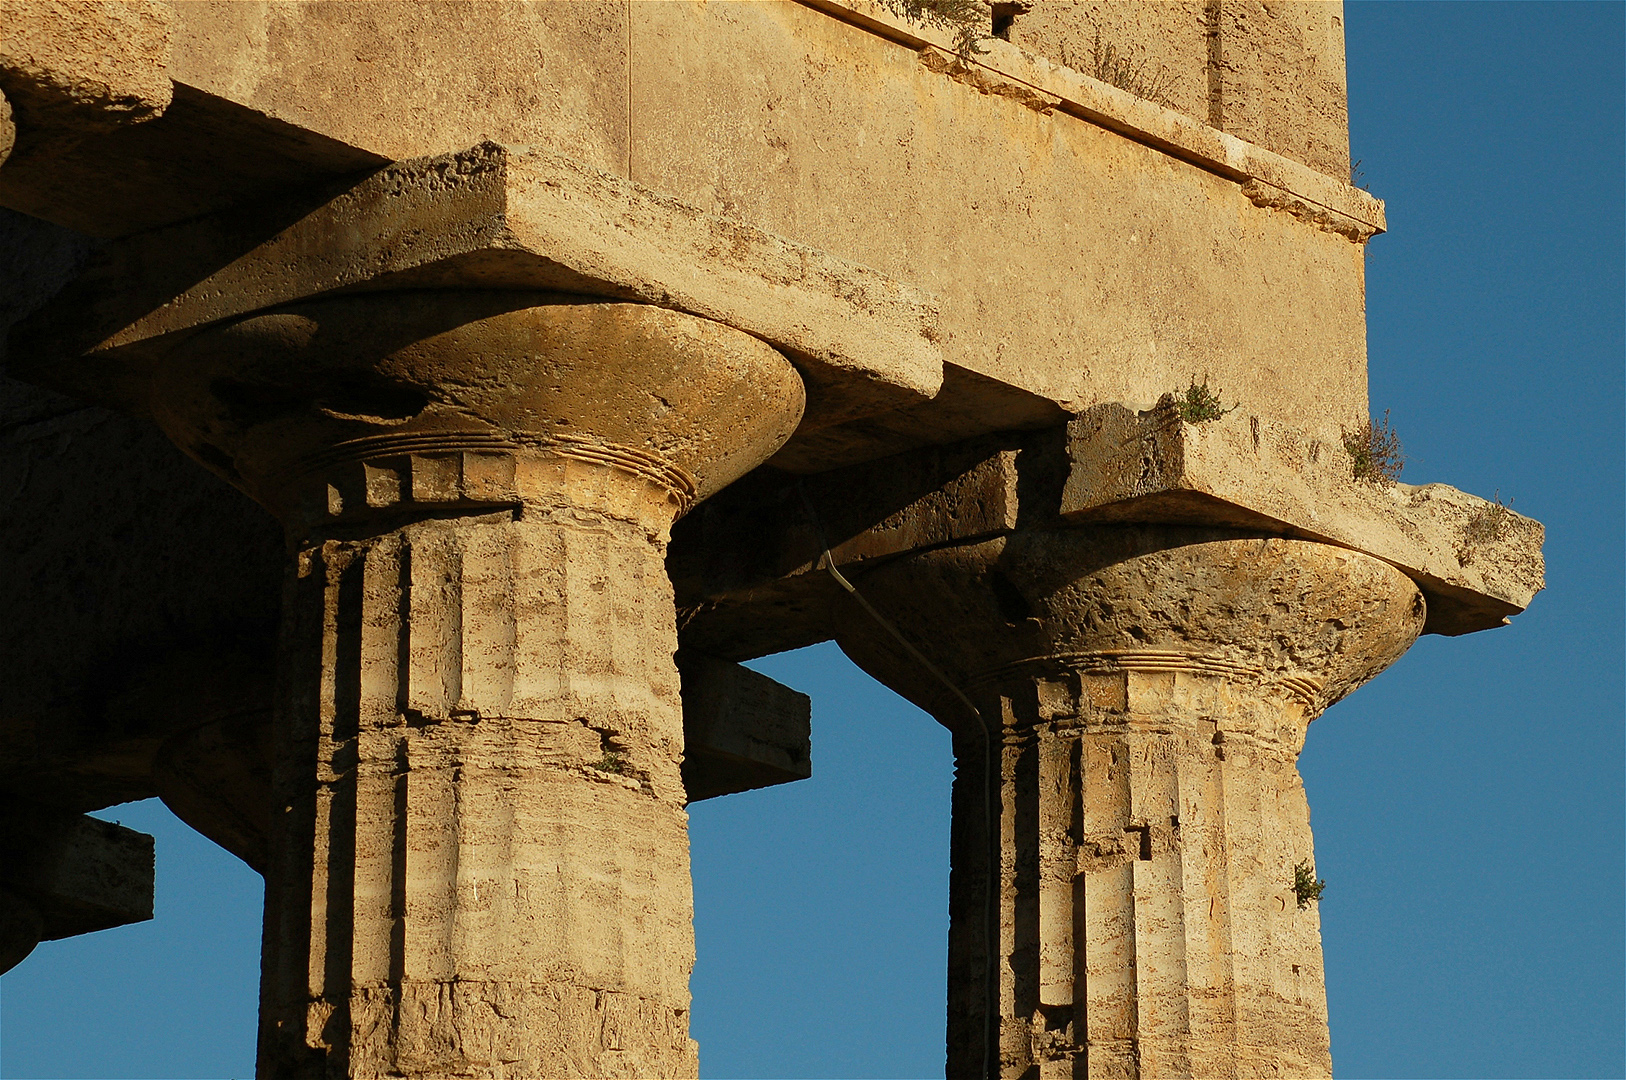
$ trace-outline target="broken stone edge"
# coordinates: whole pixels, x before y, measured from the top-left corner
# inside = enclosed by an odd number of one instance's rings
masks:
[[[511,148],[488,142],[458,153],[393,163],[325,202],[244,228],[219,215],[115,241],[92,270],[13,334],[13,370],[22,377],[130,408],[138,398],[142,354],[166,349],[205,326],[294,301],[340,292],[456,287],[555,291],[654,304],[724,323],[773,344],[800,366],[817,410],[816,427],[924,402],[939,391],[944,373],[935,296],[866,267],[699,209],[555,153]]]
[[[1266,529],[1359,551],[1389,563],[1416,581],[1430,601],[1425,632],[1453,636],[1504,625],[1510,616],[1525,610],[1544,585],[1543,525],[1501,505],[1440,484],[1414,485],[1355,479],[1347,450],[1258,417],[1237,413],[1203,424],[1187,423],[1168,405],[1143,411],[1119,403],[1088,409],[1068,424],[1069,469],[1060,507],[1063,520],[1215,524]]]
[[[1387,230],[1383,201],[1343,180],[1218,130],[1180,113],[989,36],[979,41],[974,55],[955,56],[954,34],[944,28],[910,22],[874,0],[796,0],[800,3],[893,42],[933,55],[923,60],[928,68],[985,90],[1023,99],[1041,112],[1062,111],[1237,182],[1255,205],[1284,210],[1359,243]]]

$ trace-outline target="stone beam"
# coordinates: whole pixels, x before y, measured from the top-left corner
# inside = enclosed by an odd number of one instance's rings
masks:
[[[707,214],[630,181],[548,152],[485,144],[459,154],[397,163],[313,208],[283,208],[247,223],[234,213],[132,237],[107,249],[101,262],[14,335],[14,368],[21,377],[125,408],[142,397],[150,356],[203,327],[267,308],[334,292],[444,288],[535,289],[654,304],[724,323],[768,342],[792,358],[808,380],[811,430],[870,413],[928,401],[943,383],[935,300],[928,294],[864,267],[734,221]],[[58,367],[68,357],[78,358],[68,374]]]
[[[735,663],[699,654],[679,652],[677,661],[681,678],[685,748],[682,774],[689,803],[811,777],[810,698],[767,677]]]
[[[150,0],[95,4],[70,0],[6,0],[0,7],[0,92],[11,103],[9,123],[0,112],[0,205],[96,236],[119,236],[197,216],[229,205],[275,198],[385,163],[384,158],[172,79],[172,39],[183,36],[172,4]],[[7,161],[5,134],[15,125],[15,145]]]
[[[20,962],[39,941],[61,939],[153,918],[154,850],[152,837],[111,823],[9,798],[0,809],[0,972]]]

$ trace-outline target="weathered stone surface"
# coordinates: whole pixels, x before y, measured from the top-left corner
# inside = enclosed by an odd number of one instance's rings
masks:
[[[553,149],[597,169],[628,175],[627,55],[629,6],[622,0],[484,4],[449,2],[373,3],[360,10],[334,3],[189,0],[177,5],[173,73],[177,81],[291,125],[395,161],[439,154],[491,140],[512,145]]]
[[[0,203],[88,235],[4,217],[6,324],[87,269],[16,341],[12,373],[156,420],[187,453],[277,513],[294,556],[273,660],[275,534],[258,510],[160,445],[148,424],[14,383],[0,383],[2,556],[28,588],[1,591],[0,790],[76,811],[156,792],[197,828],[267,872],[261,1072],[279,1076],[682,1076],[698,1069],[686,1024],[692,944],[684,800],[808,775],[807,699],[726,662],[830,638],[955,730],[949,1069],[952,1075],[1325,1076],[1327,1040],[1316,917],[1290,890],[1312,847],[1294,758],[1312,716],[1398,656],[1419,630],[1457,633],[1498,624],[1540,588],[1539,525],[1445,488],[1364,487],[1338,469],[1340,431],[1366,417],[1363,241],[1384,227],[1383,204],[1348,183],[1339,5],[1246,0],[991,4],[976,10],[1007,37],[960,56],[951,31],[917,24],[875,0],[762,3],[0,3],[0,16],[29,25],[0,44],[0,82],[17,134],[0,117]],[[1252,412],[1193,429],[1111,403],[1155,401],[1203,375]],[[0,962],[25,954],[48,928],[39,899],[0,880]],[[1156,93],[1097,64],[1107,46],[1171,76]],[[906,648],[829,572],[837,567],[899,628]],[[86,52],[92,22],[133,29]]]
[[[1115,62],[1156,95],[1139,94],[1206,124],[1210,117],[1210,6],[1205,0],[1166,0],[1152,4],[1109,0],[1027,0],[1013,5],[1010,20],[1000,33],[1005,40],[1036,56],[1047,58],[1079,73],[1098,77],[1102,67]]]
[[[864,7],[876,29],[845,19],[799,4],[634,4],[634,177],[642,184],[917,284],[941,298],[944,362],[1073,411],[1110,400],[1153,400],[1202,372],[1286,422],[1301,418],[1325,438],[1337,435],[1333,417],[1365,408],[1362,247],[1349,241],[1382,226],[1381,205],[1345,182],[999,41],[973,60],[981,81],[940,62],[953,40],[922,27],[889,27],[879,4]],[[798,459],[797,472],[861,461],[886,414],[831,431],[829,451],[816,463]],[[934,420],[928,407],[909,418],[908,431],[935,428],[938,443],[998,429],[962,426],[962,416]],[[851,427],[856,445],[845,457],[835,437]],[[987,92],[986,81],[1015,87],[1011,93]]]
[[[669,567],[685,617],[685,644],[737,660],[826,640],[831,634],[832,606],[842,595],[819,566],[825,544],[836,566],[856,571],[922,548],[980,540],[1059,522],[1171,523],[1236,528],[1254,535],[1309,539],[1350,548],[1388,562],[1414,580],[1428,599],[1427,633],[1457,634],[1499,626],[1527,606],[1542,584],[1541,525],[1445,485],[1383,487],[1353,479],[1347,453],[1293,429],[1239,413],[1202,425],[1183,424],[1167,405],[1144,413],[1115,404],[1091,410],[1058,428],[1003,434],[909,453],[804,479],[764,471],[708,503],[676,529]]]
[[[0,887],[31,904],[41,916],[40,940],[52,940],[96,931],[153,918],[153,837],[108,822],[10,798],[0,799]]]
[[[1127,0],[1032,0],[1018,5],[1004,36],[1015,45],[1090,76],[1116,73],[1136,89],[1187,116],[1342,180],[1349,176],[1348,125],[1344,68],[1343,5],[1335,0],[1161,0],[1155,4]]]
[[[1349,133],[1344,53],[1343,3],[1315,0],[1219,0],[1218,13],[1219,125],[1226,131],[1317,168],[1333,178],[1346,179],[1350,176]]]
[[[1366,555],[1296,540],[1225,538],[1225,531],[1120,525],[1034,532],[914,554],[861,575],[863,592],[954,685],[936,678],[856,605],[847,606],[838,641],[861,667],[937,716],[956,736],[951,892],[949,1075],[1052,1076],[1248,1077],[1332,1075],[1316,910],[1294,895],[1295,866],[1314,864],[1308,809],[1295,764],[1310,719],[1398,658],[1422,629],[1424,598],[1400,572]],[[988,791],[990,750],[998,762],[997,789]]]
[[[805,779],[811,775],[810,698],[740,665],[704,655],[679,652],[677,660],[681,678],[685,750],[681,773],[689,802]]]
[[[463,153],[391,166],[245,251],[243,236],[229,224],[203,222],[133,239],[108,249],[103,262],[36,321],[16,346],[18,368],[29,378],[64,383],[75,375],[55,370],[62,359],[87,354],[72,390],[101,398],[138,396],[147,353],[173,345],[168,336],[272,306],[338,290],[446,288],[545,289],[651,303],[703,316],[763,338],[792,355],[808,374],[820,425],[932,397],[943,380],[934,301],[924,293],[868,269],[691,207],[555,154],[483,145]]]
[[[238,204],[260,207],[312,189],[324,190],[338,177],[351,177],[378,169],[386,159],[267,117],[237,104],[178,84],[172,104],[155,120],[102,132],[47,141],[35,152],[25,139],[0,172],[0,205],[98,237],[118,237],[152,229]]]
[[[1355,479],[1346,449],[1241,410],[1205,424],[1187,423],[1167,404],[1146,412],[1112,404],[1095,408],[1068,424],[1068,449],[1071,465],[1060,506],[1062,517],[1082,521],[1176,522],[1232,525],[1334,543],[1384,559],[1416,581],[1432,599],[1427,633],[1460,634],[1501,625],[1526,607],[1543,586],[1542,525],[1501,506],[1438,483],[1419,486]]]
[[[94,131],[149,120],[161,114],[170,102],[172,85],[169,73],[173,6],[151,0],[126,0],[122,2],[59,0],[3,0],[0,11],[0,87],[14,103],[25,128]]]
[[[1330,228],[1361,237],[1382,226],[1381,204],[1344,183],[1167,109],[994,40],[968,71],[943,62],[946,37],[849,3],[806,5],[632,5],[624,29],[611,9],[572,4],[582,23],[562,19],[555,4],[532,18],[504,5],[458,5],[441,13],[465,40],[536,37],[544,69],[582,26],[597,27],[592,63],[552,67],[560,101],[597,101],[625,83],[627,98],[596,108],[629,129],[626,172],[650,189],[930,290],[942,297],[944,361],[986,380],[971,394],[915,406],[894,399],[884,421],[837,425],[814,453],[793,444],[785,464],[805,472],[1040,419],[1039,407],[1154,398],[1198,369],[1281,409],[1281,417],[1331,415],[1363,404],[1360,259]],[[452,67],[399,5],[187,5],[180,18],[180,51],[201,64],[159,125],[174,129],[166,160],[203,141],[233,149],[167,173],[153,164],[157,147],[108,149],[106,175],[70,186],[73,204],[117,207],[94,227],[115,232],[153,223],[160,203],[170,219],[197,214],[231,193],[264,203],[266,190],[302,191],[344,169],[377,167],[379,139],[418,130],[378,116],[374,88],[410,70],[413,95],[456,85],[480,65]],[[483,101],[481,136],[553,145],[527,128],[541,112],[499,95]],[[607,169],[621,151],[584,132],[561,150]],[[386,152],[395,155],[445,152],[424,103],[422,130]],[[990,424],[970,403],[999,389],[1018,402]],[[277,149],[251,163],[270,186],[222,168],[264,143]],[[342,66],[327,39],[359,42],[370,64]],[[623,36],[630,51],[624,81],[612,75]],[[831,415],[814,386],[813,424]],[[721,115],[719,102],[769,103]],[[1098,211],[1080,219],[1081,196]]]

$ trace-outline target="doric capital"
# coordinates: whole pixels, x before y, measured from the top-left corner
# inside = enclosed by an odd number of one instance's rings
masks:
[[[1221,531],[1178,527],[1102,526],[1017,532],[991,541],[918,552],[864,575],[860,587],[985,714],[997,705],[1016,726],[1099,706],[1149,715],[1124,695],[1162,693],[1157,687],[1185,675],[1198,710],[1204,695],[1223,685],[1245,697],[1269,697],[1308,720],[1386,668],[1414,642],[1425,618],[1424,600],[1411,579],[1373,557],[1331,546],[1279,538],[1241,538]],[[884,633],[854,610],[844,622],[842,644],[897,672],[893,685],[919,689],[916,699],[942,718],[961,712],[939,680],[893,652]]]
[[[161,426],[191,455],[255,497],[301,534],[367,517],[462,513],[553,501],[560,490],[662,531],[693,503],[729,483],[783,444],[801,416],[805,393],[795,369],[777,351],[748,334],[704,319],[644,304],[588,301],[579,296],[529,292],[445,290],[363,294],[296,303],[205,330],[165,356],[155,369],[149,403]],[[642,485],[603,485],[592,478],[606,470],[638,478]]]

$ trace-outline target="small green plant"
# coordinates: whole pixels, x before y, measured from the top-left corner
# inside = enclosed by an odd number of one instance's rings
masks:
[[[883,6],[897,16],[919,23],[955,32],[955,52],[962,60],[987,51],[979,43],[992,35],[992,26],[988,6],[975,0],[880,0]]]
[[[1352,186],[1364,191],[1369,191],[1362,166],[1364,159],[1355,159],[1351,165],[1350,172],[1350,182]]]
[[[1236,405],[1225,408],[1218,393],[1210,389],[1206,374],[1203,383],[1197,384],[1194,375],[1184,395],[1175,398],[1175,408],[1182,421],[1193,424],[1201,424],[1218,420],[1236,409]]]
[[[626,773],[627,763],[619,752],[612,750],[606,750],[601,759],[594,767],[600,771],[620,775]]]
[[[1355,429],[1343,431],[1343,444],[1350,458],[1354,478],[1385,486],[1398,481],[1405,463],[1400,439],[1389,423],[1388,410],[1379,423],[1368,419]]]
[[[1502,538],[1511,522],[1511,498],[1508,504],[1501,503],[1498,489],[1492,502],[1477,508],[1469,517],[1463,527],[1464,540],[1472,544],[1494,542]]]
[[[1147,100],[1167,106],[1174,83],[1173,77],[1162,65],[1153,70],[1149,60],[1144,58],[1137,60],[1127,53],[1120,53],[1112,43],[1103,43],[1098,30],[1095,35],[1089,66],[1086,73],[1099,80]]]
[[[1293,890],[1297,900],[1297,905],[1300,910],[1304,910],[1311,904],[1319,901],[1326,884],[1324,880],[1316,878],[1313,868],[1306,859],[1295,865],[1294,872]]]
[[[1476,549],[1479,545],[1495,543],[1505,535],[1512,521],[1511,498],[1508,504],[1501,503],[1498,489],[1492,502],[1481,506],[1471,512],[1461,528],[1461,541],[1457,551],[1459,564],[1465,566],[1472,562]]]

